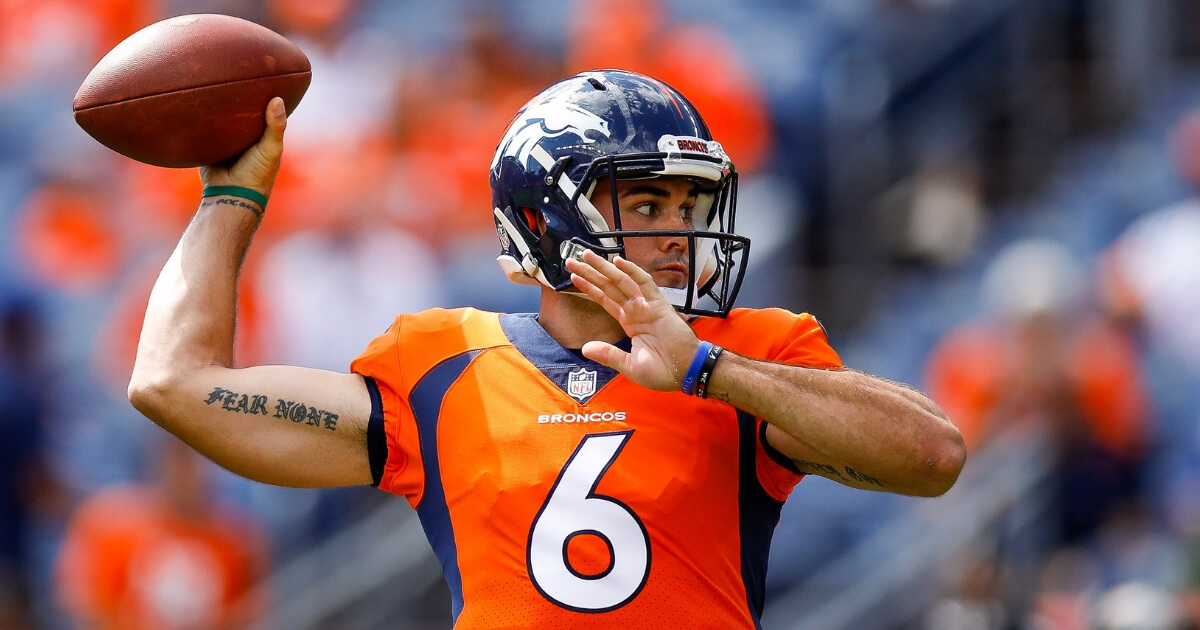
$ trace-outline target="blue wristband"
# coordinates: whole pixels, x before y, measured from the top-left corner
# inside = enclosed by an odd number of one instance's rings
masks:
[[[694,395],[696,382],[702,367],[713,345],[709,342],[705,341],[701,341],[697,351],[693,358],[682,382],[681,387],[681,391],[688,395]]]
[[[698,397],[704,399],[708,398],[708,387],[717,361],[721,356],[724,350],[721,346],[713,345],[710,348],[696,379],[694,394]]]

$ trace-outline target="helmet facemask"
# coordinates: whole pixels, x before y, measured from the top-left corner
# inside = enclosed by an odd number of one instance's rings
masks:
[[[634,154],[595,159],[570,195],[562,194],[565,207],[575,209],[578,219],[586,228],[586,236],[576,236],[559,241],[559,260],[581,256],[584,248],[590,249],[610,260],[619,255],[626,258],[626,243],[628,239],[680,237],[686,240],[688,277],[686,288],[660,287],[661,293],[683,314],[726,316],[731,308],[744,276],[750,240],[733,232],[736,209],[737,175],[729,166],[722,153],[720,158],[690,156],[686,158],[665,152],[654,154]],[[673,176],[682,177],[699,185],[696,202],[691,214],[692,224],[688,229],[629,230],[624,228],[618,195],[618,181],[647,180]],[[613,221],[611,227],[588,197],[599,186],[609,186]]]

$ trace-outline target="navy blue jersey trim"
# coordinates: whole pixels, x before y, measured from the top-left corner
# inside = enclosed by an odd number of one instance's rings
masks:
[[[410,403],[417,427],[424,472],[424,491],[417,512],[426,535],[438,559],[451,594],[453,616],[456,621],[463,607],[462,582],[457,559],[457,549],[443,484],[441,480],[437,437],[442,403],[447,392],[481,350],[473,350],[444,360],[424,375],[410,393]]]
[[[371,402],[371,410],[367,427],[367,446],[370,470],[372,477],[372,486],[377,487],[381,482],[386,461],[388,457],[388,449],[384,425],[384,411],[378,385],[372,377],[364,377]]]
[[[763,446],[764,450],[771,459],[788,470],[796,474],[804,474],[790,457],[780,451],[770,444],[767,438],[767,422],[761,422],[759,430],[759,438]]]
[[[761,629],[760,619],[763,611],[765,599],[765,584],[771,540],[775,528],[779,520],[782,504],[766,493],[758,479],[756,465],[756,448],[758,437],[756,430],[757,419],[752,415],[738,410],[739,450],[739,516],[742,578],[746,591],[747,603],[756,627]]]
[[[563,392],[573,396],[580,404],[584,404],[597,392],[618,375],[617,371],[583,357],[580,353],[563,347],[545,331],[538,322],[536,313],[504,314],[499,317],[502,330],[516,349]],[[571,394],[570,381],[572,373],[579,377],[581,370],[595,373],[595,385],[591,395],[577,396]],[[614,345],[628,352],[632,341],[626,337]]]

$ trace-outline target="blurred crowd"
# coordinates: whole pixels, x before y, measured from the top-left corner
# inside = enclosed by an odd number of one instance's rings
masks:
[[[1051,445],[1053,501],[1033,579],[1023,582],[995,543],[956,561],[941,598],[910,628],[1200,628],[1200,112],[1186,69],[1200,42],[1186,25],[1155,35],[1188,13],[1171,2],[944,0],[840,0],[751,3],[609,0],[394,3],[366,0],[0,0],[0,628],[234,628],[269,617],[276,602],[254,586],[282,563],[360,515],[380,497],[371,490],[295,491],[250,484],[197,458],[130,408],[123,396],[151,283],[198,203],[201,185],[194,169],[160,169],[119,157],[86,136],[71,120],[71,97],[93,64],[121,39],[160,18],[213,11],[255,20],[292,38],[313,62],[313,84],[289,122],[283,169],[241,278],[237,364],[286,363],[341,371],[399,312],[463,304],[501,311],[535,311],[538,292],[506,284],[498,271],[486,173],[499,135],[525,99],[559,77],[594,67],[619,67],[651,74],[677,87],[695,103],[742,173],[738,226],[755,244],[741,304],[811,311],[823,320],[850,365],[918,385],[943,405],[977,454],[1001,434]],[[774,590],[791,588],[825,556],[785,549],[775,558]],[[1068,204],[1055,181],[1073,174],[1077,192]],[[846,546],[816,539],[802,542],[827,555]],[[1084,166],[1068,169],[1070,146]],[[786,517],[776,538],[794,533]]]

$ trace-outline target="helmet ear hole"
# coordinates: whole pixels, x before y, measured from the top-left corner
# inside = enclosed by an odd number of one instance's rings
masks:
[[[526,226],[536,236],[540,237],[545,233],[546,227],[546,221],[544,216],[541,212],[529,207],[518,208]]]

